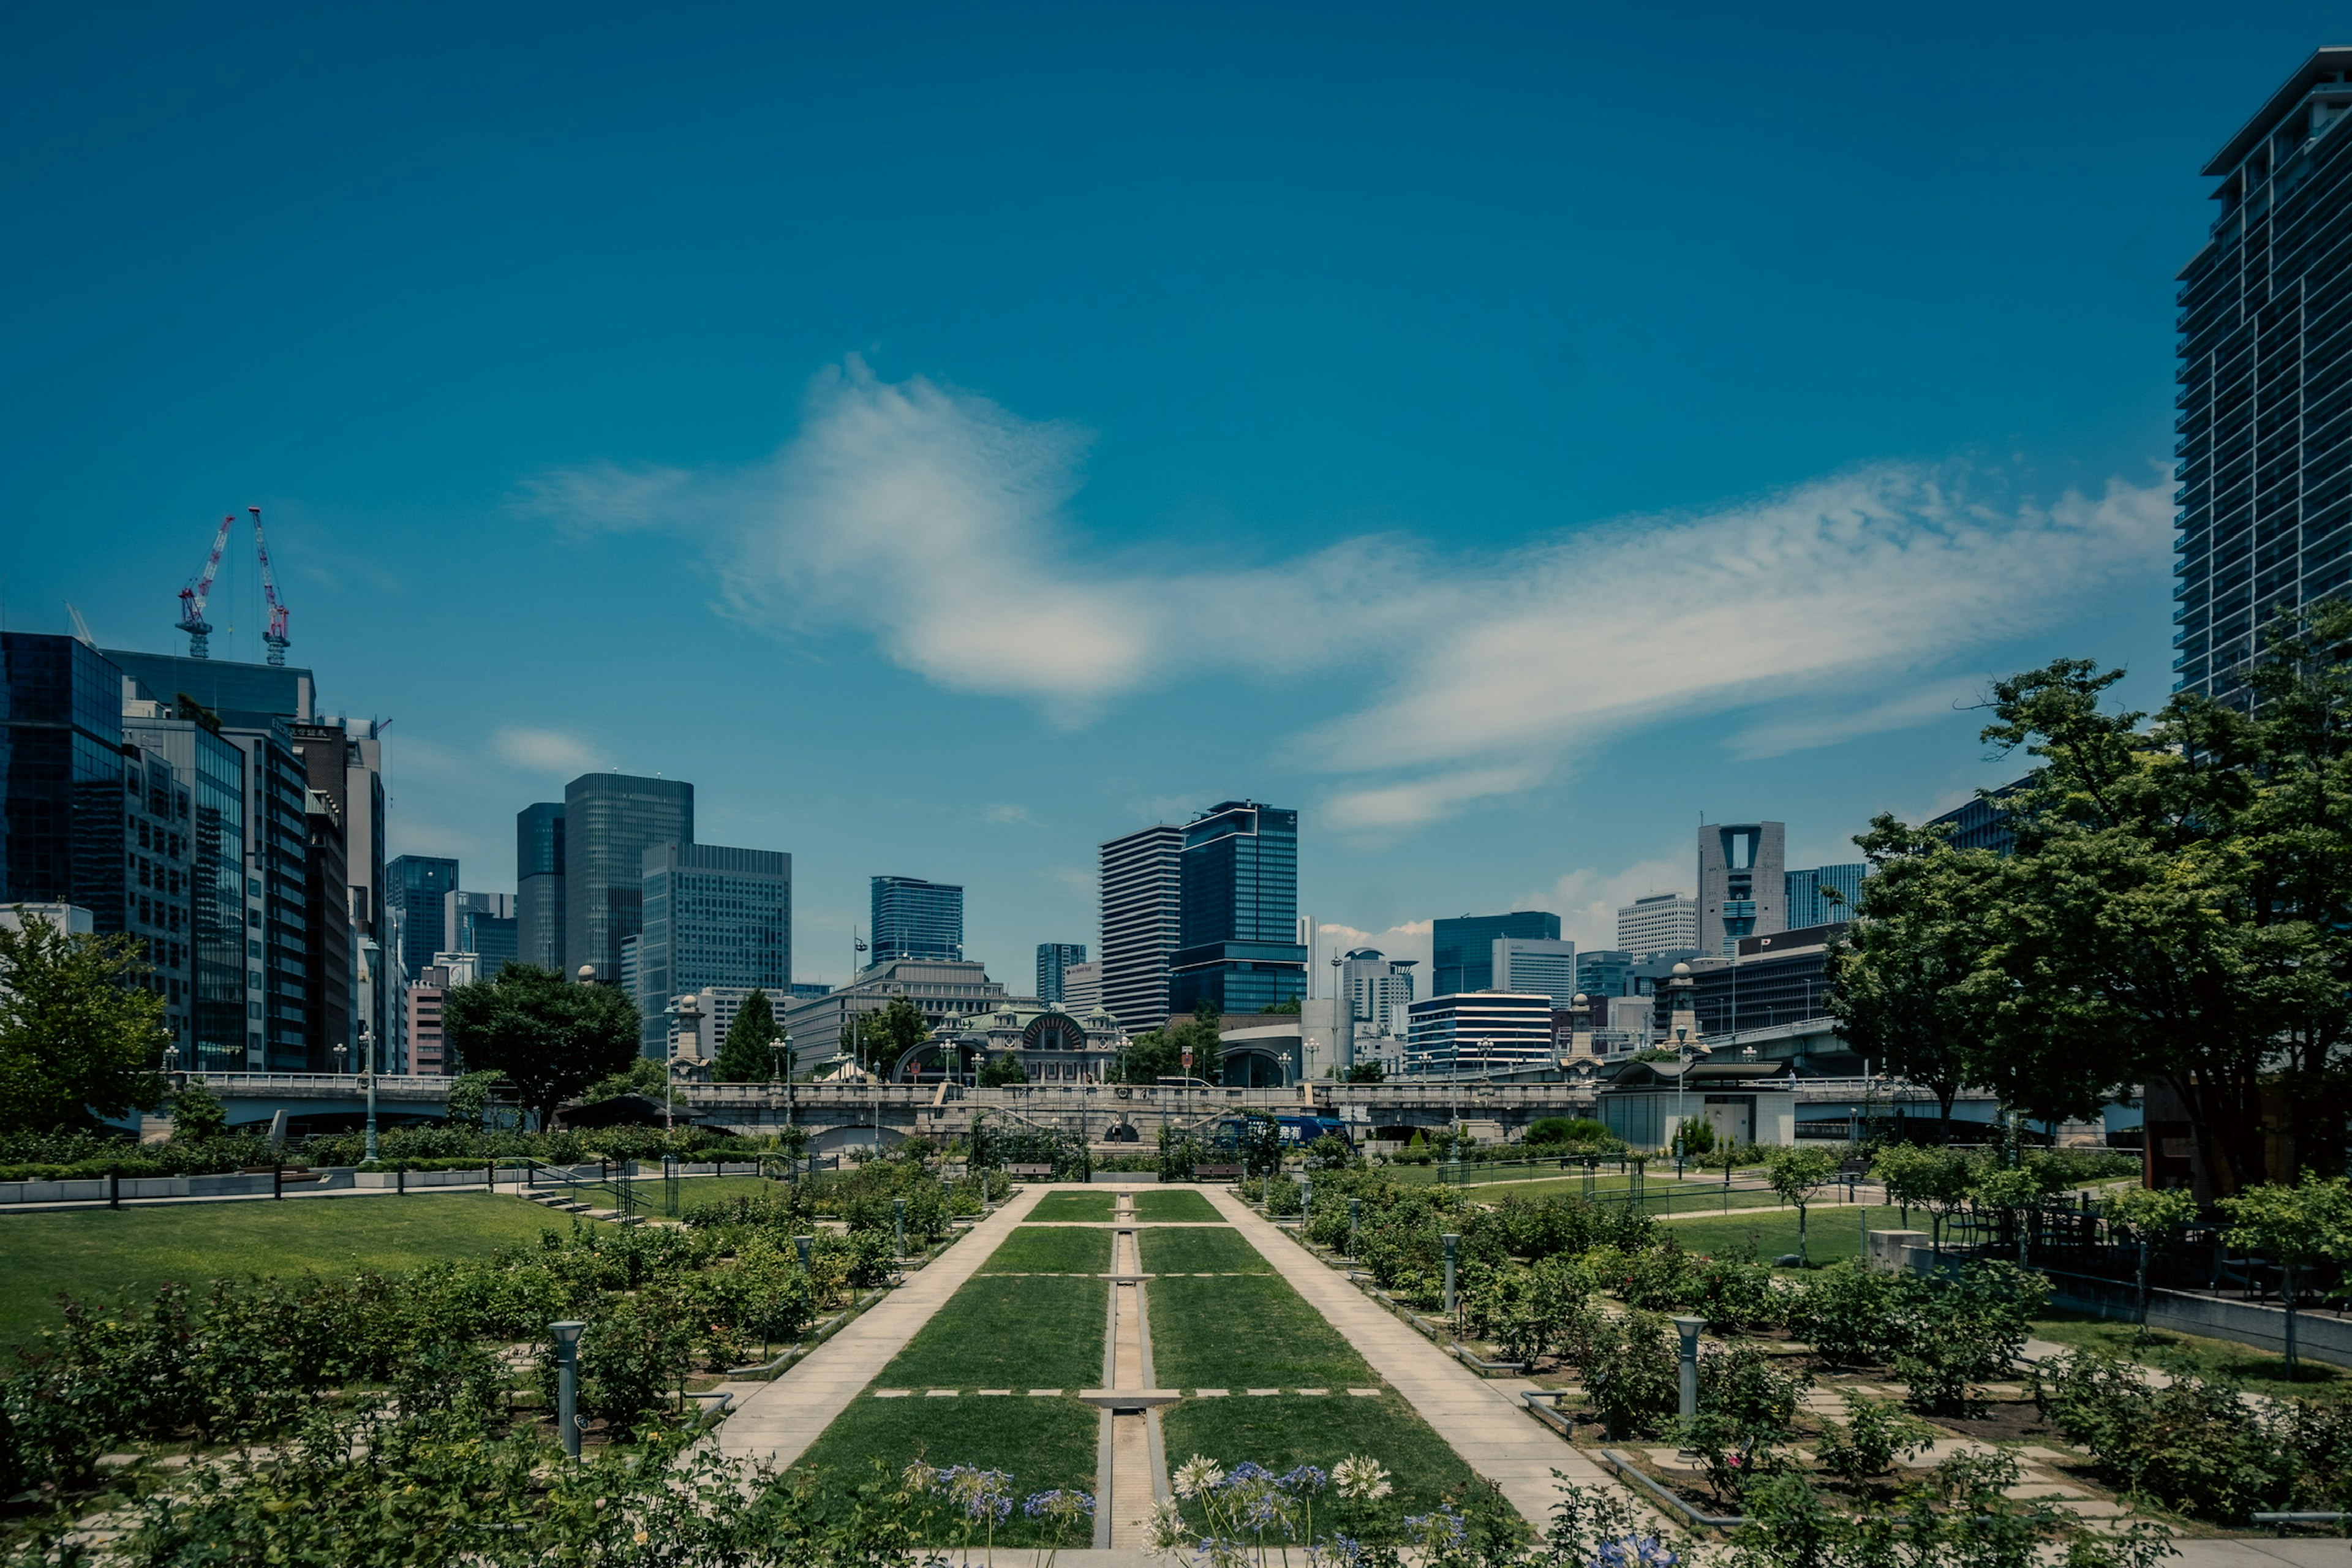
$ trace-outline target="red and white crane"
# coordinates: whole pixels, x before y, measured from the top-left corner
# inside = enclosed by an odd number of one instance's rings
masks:
[[[189,658],[208,658],[208,638],[213,628],[205,617],[205,611],[234,518],[232,513],[222,520],[199,580],[180,591],[182,612],[176,627],[190,637]]]
[[[267,652],[267,662],[273,666],[283,666],[289,640],[288,633],[289,612],[278,597],[262,529],[261,508],[250,505],[247,509],[252,517],[257,552],[268,614],[268,625],[262,637]]]

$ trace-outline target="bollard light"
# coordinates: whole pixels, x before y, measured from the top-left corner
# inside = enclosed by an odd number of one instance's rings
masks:
[[[1352,1260],[1357,1255],[1357,1245],[1362,1203],[1360,1197],[1351,1196],[1349,1200],[1349,1256]]]
[[[576,1460],[582,1454],[582,1432],[577,1415],[578,1345],[586,1324],[579,1320],[551,1322],[550,1330],[555,1342],[559,1363],[558,1422],[567,1457]]]
[[[801,1266],[804,1273],[812,1271],[814,1236],[803,1235],[793,1237]]]
[[[1696,1415],[1697,1352],[1699,1336],[1706,1325],[1706,1319],[1692,1316],[1675,1316],[1672,1321],[1680,1336],[1680,1370],[1679,1409],[1681,1417],[1687,1422]]]
[[[1444,1310],[1449,1318],[1454,1313],[1456,1306],[1456,1271],[1459,1239],[1459,1234],[1446,1232],[1442,1237],[1444,1245]]]
[[[903,1259],[907,1256],[906,1238],[906,1220],[908,1203],[904,1196],[893,1199],[895,1237],[898,1258]]]

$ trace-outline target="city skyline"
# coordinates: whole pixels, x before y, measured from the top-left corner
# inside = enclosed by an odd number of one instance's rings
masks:
[[[1200,50],[1105,99],[1056,83],[1133,41],[1112,17],[1013,47],[997,86],[933,79],[852,20],[792,37],[811,55],[866,60],[939,118],[801,161],[822,116],[876,129],[877,110],[817,88],[801,109],[709,47],[677,56],[567,38],[513,109],[584,160],[616,132],[585,104],[652,56],[645,181],[523,196],[510,225],[485,204],[513,133],[474,106],[435,122],[352,111],[406,97],[486,103],[470,67],[356,49],[337,18],[273,36],[230,17],[126,62],[87,18],[36,18],[7,111],[29,153],[6,177],[16,207],[56,237],[5,263],[51,312],[27,327],[5,436],[28,514],[66,525],[13,531],[5,628],[69,633],[69,599],[106,647],[178,656],[173,601],[223,510],[266,507],[299,665],[315,668],[333,712],[383,718],[390,858],[458,859],[468,892],[515,893],[515,816],[592,770],[692,781],[700,837],[795,855],[797,978],[837,981],[876,868],[909,867],[969,890],[965,950],[1018,989],[1038,942],[1096,941],[1095,846],[1240,797],[1298,807],[1300,905],[1334,944],[1427,959],[1429,920],[1458,909],[1558,910],[1564,939],[1608,949],[1619,904],[1692,887],[1687,846],[1697,821],[1786,821],[1789,866],[1839,867],[1874,810],[1926,817],[2021,771],[1981,753],[1968,702],[1988,677],[2073,653],[2128,664],[2135,707],[2168,689],[2173,277],[2204,240],[2208,162],[2334,26],[2325,8],[2284,5],[2180,61],[2094,18],[2060,18],[2021,62],[1991,14],[1898,92],[1867,64],[1925,36],[1891,18],[1845,37],[1721,11],[1696,57],[1642,23],[1454,22],[1423,33],[1380,16],[1300,73]],[[691,97],[737,126],[718,177],[774,185],[840,238],[827,259],[782,222],[694,205],[695,246],[635,247],[709,144],[671,110]],[[944,125],[1021,177],[996,214],[948,195],[962,155],[921,179],[971,264],[951,268],[909,211],[868,211],[858,195],[940,154]],[[1741,110],[1746,135],[1653,121],[1692,71],[1778,72],[1785,101]],[[213,607],[215,659],[260,662],[265,616],[234,551]],[[207,121],[193,95],[254,71],[279,85],[238,128]],[[202,233],[262,212],[257,247],[157,247],[135,223]],[[934,520],[882,554],[859,544],[890,504]],[[1569,605],[1582,638],[1506,657]],[[358,171],[383,199],[348,209],[320,162]],[[1437,111],[1410,124],[1384,106],[1402,83]],[[1752,254],[1701,241],[1692,224],[1755,235]],[[431,232],[454,267],[380,239]],[[1284,19],[1264,47],[1303,47],[1307,24]],[[1271,202],[1313,166],[1314,200]],[[527,47],[492,26],[484,62]],[[51,222],[93,196],[117,216]]]

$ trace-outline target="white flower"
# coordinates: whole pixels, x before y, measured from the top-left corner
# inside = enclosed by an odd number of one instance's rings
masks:
[[[1172,1479],[1172,1488],[1177,1497],[1189,1500],[1215,1487],[1223,1479],[1223,1470],[1211,1459],[1197,1454],[1178,1468]]]
[[[1363,1456],[1352,1456],[1338,1462],[1330,1472],[1333,1484],[1340,1496],[1350,1500],[1362,1501],[1376,1500],[1391,1494],[1391,1487],[1389,1472],[1373,1458]]]
[[[1163,1500],[1154,1504],[1147,1521],[1148,1539],[1152,1551],[1165,1552],[1173,1552],[1181,1550],[1186,1542],[1185,1526],[1175,1502]]]

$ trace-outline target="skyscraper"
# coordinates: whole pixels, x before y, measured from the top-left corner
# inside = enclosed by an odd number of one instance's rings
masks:
[[[2352,195],[2352,47],[2323,48],[2300,66],[2204,167],[2221,207],[2209,241],[2179,274],[2177,434],[2177,686],[2227,700],[2242,689],[2243,662],[2261,649],[2263,628],[2274,613],[2343,593],[2352,581],[2352,452],[2345,415],[2352,404],[2352,338],[2344,331],[2352,249],[2346,237]]]
[[[1378,949],[1362,948],[1348,951],[1343,956],[1340,984],[1351,1005],[1352,1018],[1366,1036],[1402,1036],[1408,1026],[1407,1011],[1414,998],[1413,959],[1390,959]]]
[[[1698,902],[1691,896],[1670,892],[1645,896],[1618,909],[1616,920],[1616,946],[1637,960],[1665,952],[1692,952],[1698,948]]]
[[[248,1039],[248,949],[247,909],[245,777],[242,754],[210,727],[192,718],[178,718],[159,709],[122,719],[123,735],[142,750],[167,760],[177,776],[189,783],[192,798],[189,915],[191,1007],[184,1064],[199,1071],[243,1071],[258,1047],[257,1027]]]
[[[1036,997],[1052,1005],[1065,1001],[1063,976],[1069,965],[1085,963],[1087,955],[1086,944],[1071,943],[1040,943],[1036,949]]]
[[[496,979],[506,963],[520,956],[515,895],[455,890],[444,897],[444,926],[453,951],[471,952],[478,956],[478,978]]]
[[[1847,863],[1785,872],[1786,930],[1797,930],[1815,925],[1853,920],[1868,870],[1867,863]]]
[[[1528,910],[1495,915],[1441,918],[1433,921],[1432,997],[1492,988],[1496,983],[1493,973],[1492,943],[1500,937],[1558,941],[1561,929],[1559,915],[1546,911]]]
[[[1577,949],[1573,941],[1503,937],[1491,942],[1490,984],[1496,990],[1517,993],[1541,993],[1551,997],[1556,1007],[1569,1007],[1577,990]]]
[[[1708,956],[1728,956],[1732,942],[1744,936],[1776,933],[1786,929],[1785,826],[1778,822],[1702,825],[1697,831],[1699,907],[1698,948]]]
[[[1185,834],[1180,827],[1160,825],[1131,832],[1098,846],[1101,1003],[1130,1033],[1160,1026],[1169,1017],[1170,966],[1181,936],[1181,856]]]
[[[962,960],[963,890],[961,886],[936,883],[910,877],[877,876],[871,878],[871,963],[881,964],[899,959]]]
[[[543,968],[562,970],[564,963],[565,875],[564,806],[560,803],[537,803],[523,809],[517,817],[517,956],[520,961]]]
[[[1223,1013],[1251,1013],[1305,997],[1307,950],[1297,941],[1297,813],[1245,801],[1221,802],[1185,827],[1180,864],[1180,944],[1171,962],[1169,1007],[1174,1013],[1190,1012],[1205,1000]]]
[[[564,973],[574,977],[582,965],[592,965],[599,982],[616,984],[621,972],[621,942],[640,931],[643,869],[646,851],[665,845],[693,842],[694,786],[683,781],[605,773],[583,774],[568,784],[563,809]]]
[[[455,950],[446,923],[446,896],[457,888],[460,863],[454,858],[408,855],[395,858],[386,867],[388,899],[400,909],[402,919],[398,956],[406,975],[412,978],[433,963],[435,952]]]
[[[123,931],[126,861],[122,841],[123,762],[120,674],[104,657],[71,637],[0,632],[0,687],[7,704],[0,718],[0,902],[70,903],[89,911],[99,934]]]
[[[672,1025],[664,1012],[679,994],[762,988],[774,999],[791,994],[792,861],[789,853],[674,842],[647,849],[641,862],[643,926],[636,943],[636,992],[643,1016],[642,1048],[650,1058],[664,1058]]]

